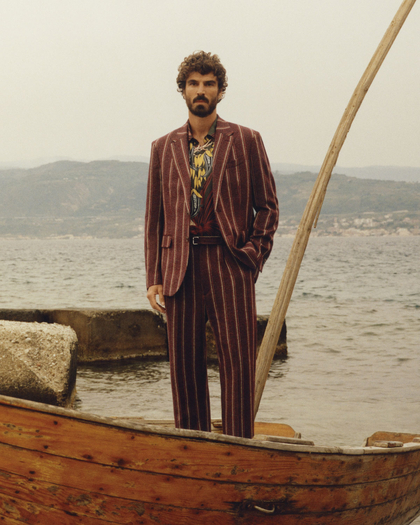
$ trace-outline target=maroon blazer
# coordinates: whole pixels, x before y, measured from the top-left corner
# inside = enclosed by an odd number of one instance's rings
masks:
[[[278,204],[275,185],[266,153],[260,134],[248,128],[227,122],[218,117],[216,132],[212,173],[215,215],[222,236],[228,248],[237,259],[254,271],[256,278],[272,248],[273,238],[278,222]],[[172,296],[177,292],[183,281],[189,259],[191,181],[190,177],[187,123],[180,128],[153,142],[149,168],[145,228],[145,255],[147,288],[152,285],[163,284],[163,295]]]

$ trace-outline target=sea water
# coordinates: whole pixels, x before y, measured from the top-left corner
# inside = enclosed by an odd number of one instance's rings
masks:
[[[288,358],[273,362],[260,407],[258,419],[289,424],[304,437],[320,445],[361,445],[365,438],[378,430],[420,433],[420,237],[313,237],[309,242],[287,314]],[[145,294],[143,238],[125,239],[0,240],[0,308],[149,308]],[[101,415],[138,416],[149,418],[172,418],[172,407],[168,362],[139,362],[80,367],[77,380],[77,409]],[[257,283],[257,307],[260,314],[270,314],[292,242],[289,238],[276,237],[273,252]],[[213,417],[220,417],[220,394],[217,367],[211,366],[209,372]]]

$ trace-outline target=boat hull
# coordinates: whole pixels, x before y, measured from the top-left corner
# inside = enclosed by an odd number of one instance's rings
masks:
[[[52,523],[94,525],[109,523],[140,524],[210,524],[365,525],[408,525],[420,512],[420,443],[413,442],[415,435],[399,434],[404,446],[387,449],[372,446],[348,448],[312,446],[301,440],[285,438],[286,443],[263,440],[251,440],[201,432],[156,428],[151,425],[118,423],[114,420],[0,396],[0,523],[22,523],[48,525]],[[382,434],[380,438],[391,438],[392,434]]]

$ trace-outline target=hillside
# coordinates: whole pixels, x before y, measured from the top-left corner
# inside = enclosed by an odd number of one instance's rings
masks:
[[[148,165],[139,162],[99,161],[86,163],[66,161],[61,161],[28,170],[8,170],[0,171],[2,190],[0,194],[0,216],[8,218],[17,217],[55,217],[59,218],[110,215],[118,214],[139,215],[140,210],[144,209]]]
[[[143,162],[122,162],[113,160],[88,162],[61,161],[30,169],[16,169],[0,170],[0,237],[34,237],[67,236],[130,237],[140,234],[144,215],[148,165]],[[410,233],[417,233],[420,205],[420,183],[401,182],[363,179],[334,173],[330,183],[321,216],[318,231],[322,233],[337,234],[343,229],[350,230],[354,229],[363,230],[368,226],[384,233],[392,233],[402,229]],[[314,173],[297,173],[287,176],[276,171],[275,176],[281,211],[280,233],[291,234],[295,230],[316,178]]]
[[[403,182],[363,179],[337,174],[333,174],[328,187],[318,224],[312,235],[420,235],[420,183]],[[281,215],[278,234],[290,236],[295,233],[315,181],[317,175],[313,173],[298,173],[291,175],[281,175],[276,172],[275,177],[280,205]]]
[[[327,214],[358,214],[367,212],[386,213],[401,210],[406,210],[410,212],[420,211],[420,183],[415,183],[362,179],[334,173],[330,181],[323,206],[322,213]],[[282,175],[275,173],[278,197],[282,205],[282,211],[285,216],[301,215],[303,211],[317,176],[313,173],[296,173],[292,175]]]
[[[350,177],[355,177],[365,179],[370,179],[407,182],[420,182],[420,167],[382,166],[352,167],[347,167],[335,166],[334,173],[344,174]],[[292,174],[300,172],[305,172],[318,173],[321,166],[312,166],[295,164],[273,163],[272,166],[273,171],[277,171],[281,174]]]

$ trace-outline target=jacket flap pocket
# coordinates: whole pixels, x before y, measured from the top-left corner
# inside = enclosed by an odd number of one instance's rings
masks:
[[[161,247],[165,248],[169,248],[171,246],[172,242],[172,237],[168,235],[163,235],[161,245]]]

